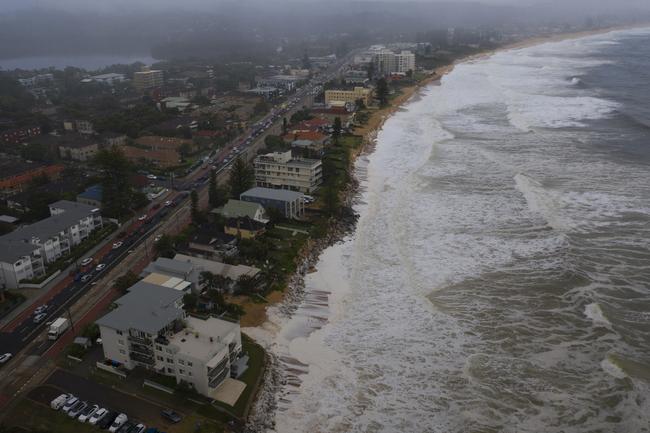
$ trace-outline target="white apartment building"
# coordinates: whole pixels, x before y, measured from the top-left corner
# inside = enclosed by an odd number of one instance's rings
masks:
[[[242,353],[241,335],[239,324],[213,318],[204,320],[186,316],[182,301],[185,291],[140,281],[130,288],[128,293],[116,301],[118,307],[97,321],[100,330],[105,358],[130,369],[140,366],[175,378],[177,383],[185,382],[192,385],[196,391],[210,398],[225,379],[243,372],[240,360]]]
[[[88,237],[93,230],[102,226],[102,218],[98,208],[81,203],[62,200],[49,205],[51,216],[34,224],[22,227],[5,235],[0,237],[0,286],[12,289],[18,288],[21,280],[29,280],[43,276],[46,272],[45,266],[70,253],[71,249]]]
[[[314,159],[293,158],[290,150],[285,152],[276,152],[258,156],[254,161],[255,176],[257,185],[261,187],[284,189],[306,193],[310,193],[316,190],[322,182],[322,160]]]
[[[409,51],[403,51],[399,53],[395,53],[389,50],[377,51],[374,55],[375,69],[380,75],[389,75],[395,73],[406,73],[410,70],[415,71],[415,54]]]

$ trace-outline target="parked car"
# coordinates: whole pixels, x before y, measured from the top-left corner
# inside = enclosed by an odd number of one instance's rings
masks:
[[[81,277],[81,282],[84,283],[88,282],[92,277],[92,274],[86,274]]]
[[[158,179],[157,178],[157,176],[153,174],[148,174],[147,177],[147,179],[154,180]]]
[[[138,219],[138,221],[143,221],[147,219],[147,215],[145,214],[141,216]]]
[[[78,417],[78,421],[82,422],[83,423],[87,422],[91,416],[92,416],[99,410],[99,406],[96,404],[92,405],[90,405],[82,411]]]
[[[34,316],[33,321],[35,323],[41,323],[47,316],[47,314],[45,313],[41,313]]]
[[[89,418],[88,423],[92,425],[98,425],[98,423],[106,417],[109,413],[109,411],[105,408],[100,408]]]
[[[99,272],[103,270],[104,268],[105,270],[106,264],[101,263],[97,265],[95,269],[97,273],[98,272]]]
[[[177,423],[181,421],[182,419],[181,415],[169,409],[166,409],[162,411],[161,412],[162,417],[173,423]]]
[[[146,427],[144,424],[140,423],[130,429],[128,433],[144,433],[146,429]]]
[[[173,202],[173,201],[168,200],[164,202],[164,206],[168,207],[172,206]]]
[[[108,411],[108,413],[99,420],[96,424],[99,428],[104,429],[104,430],[109,428],[112,424],[118,415],[118,412],[112,411]]]
[[[78,398],[73,395],[70,395],[70,397],[63,406],[61,410],[65,413],[67,413],[79,402]]]
[[[128,418],[126,414],[122,413],[120,413],[114,420],[111,425],[110,424],[109,430],[111,433],[115,433],[122,425],[128,421]]]
[[[84,401],[78,401],[67,413],[69,417],[74,418],[76,418],[88,405],[88,403]]]
[[[43,313],[45,313],[49,307],[47,304],[45,304],[40,306],[34,310],[33,314],[36,315]]]
[[[82,266],[86,266],[92,263],[94,258],[90,257],[82,260],[81,264]]]
[[[10,353],[5,353],[1,355],[0,356],[0,364],[4,364],[8,362],[12,357],[13,355]]]
[[[50,405],[52,409],[57,410],[61,409],[69,399],[70,397],[72,397],[67,394],[62,394],[52,400]]]
[[[123,244],[123,242],[121,241],[117,241],[119,242],[115,242],[112,247],[113,249],[117,249],[121,247]]]
[[[163,235],[159,234],[160,235],[156,235],[154,239],[154,243],[155,242],[161,241],[159,240],[162,239]]]
[[[136,424],[130,421],[126,421],[124,424],[117,429],[117,433],[129,433],[132,428],[135,427]]]

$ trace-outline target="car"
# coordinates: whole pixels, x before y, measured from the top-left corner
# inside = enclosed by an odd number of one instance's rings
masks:
[[[90,405],[81,412],[77,419],[81,422],[84,423],[88,421],[90,417],[94,415],[100,408],[97,404],[93,404],[95,405]]]
[[[79,402],[78,398],[71,394],[70,395],[68,399],[65,403],[62,408],[63,413],[68,413],[73,406],[75,405]]]
[[[92,263],[93,262],[93,258],[91,257],[87,258],[85,258],[81,263],[82,266],[86,266]]]
[[[47,314],[46,313],[42,313],[40,314],[36,314],[38,315],[34,316],[33,322],[36,323],[41,323],[47,316]]]
[[[153,174],[148,174],[147,177],[147,179],[154,180],[158,179],[157,178],[157,176]]]
[[[168,207],[172,206],[174,202],[170,200],[166,200],[168,201],[165,201],[164,206]]]
[[[87,422],[91,425],[96,425],[102,420],[109,414],[109,411],[105,408],[99,408],[91,415]]]
[[[122,413],[119,413],[111,424],[109,428],[110,433],[115,433],[120,427],[128,421],[128,418],[126,414]]]
[[[33,314],[36,315],[43,313],[45,313],[49,307],[47,304],[43,304],[34,310]]]
[[[163,235],[159,234],[160,235],[156,235],[154,239],[154,243],[155,242],[161,241],[159,240],[162,239]]]
[[[69,395],[65,393],[58,396],[51,401],[50,406],[53,410],[58,410],[63,407],[69,398],[70,397]]]
[[[88,405],[88,403],[84,401],[78,401],[67,413],[69,417],[74,418],[76,418]]]
[[[145,214],[141,216],[138,219],[138,221],[143,221],[147,219],[147,215]]]
[[[123,242],[121,241],[120,241],[113,243],[113,244],[112,248],[115,249],[119,249],[123,244]]]
[[[92,274],[88,273],[90,274],[86,274],[81,277],[81,282],[84,283],[88,282],[92,277]]]
[[[99,420],[96,424],[99,428],[104,429],[104,430],[109,428],[112,424],[118,415],[118,413],[114,411],[108,411],[108,413]]]
[[[166,409],[162,411],[161,412],[162,417],[173,423],[177,423],[181,421],[182,419],[181,415],[170,409]]]
[[[96,272],[99,272],[106,268],[106,264],[102,263],[98,264],[95,268]]]
[[[128,433],[144,433],[146,429],[146,427],[144,424],[140,423],[137,424],[130,429]]]
[[[136,424],[130,421],[126,421],[122,426],[118,428],[117,433],[129,433],[132,428],[135,427]]]

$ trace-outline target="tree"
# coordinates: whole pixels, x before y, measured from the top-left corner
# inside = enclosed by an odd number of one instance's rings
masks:
[[[186,157],[189,156],[192,150],[192,146],[189,142],[184,142],[179,146],[178,151],[181,156],[181,157],[184,161]]]
[[[199,279],[201,286],[205,288],[207,291],[214,290],[223,293],[226,289],[230,282],[229,278],[219,274],[217,275],[207,271],[203,271],[205,272],[201,272]]]
[[[176,253],[175,249],[175,245],[173,239],[169,235],[163,234],[160,238],[154,245],[154,249],[159,256],[172,259]]]
[[[266,149],[269,151],[287,151],[290,147],[280,136],[274,135],[267,135],[264,140]]]
[[[190,311],[195,310],[198,303],[198,296],[192,293],[188,293],[183,296],[183,301],[184,307],[186,311]]]
[[[367,70],[367,76],[369,80],[372,80],[374,77],[375,68],[374,66],[374,62],[371,61],[368,65]]]
[[[232,167],[229,180],[230,193],[231,197],[238,199],[242,193],[253,187],[255,182],[255,176],[253,167],[243,158],[239,157],[235,162]]]
[[[198,201],[199,199],[198,194],[196,190],[192,190],[190,195],[191,203],[191,216],[193,224],[198,225],[202,222],[202,217],[199,209],[199,205]]]
[[[226,194],[224,190],[217,184],[216,175],[216,171],[212,169],[210,173],[209,184],[209,202],[211,207],[215,208],[223,205],[227,200]]]
[[[360,110],[362,110],[366,108],[366,106],[363,99],[359,98],[355,100],[355,107],[357,111]]]
[[[330,183],[323,188],[323,198],[324,210],[329,216],[333,216],[339,213],[340,207],[340,200],[339,196],[338,191],[334,184]]]
[[[237,282],[238,292],[245,294],[251,294],[257,291],[258,283],[257,279],[251,276],[247,275],[242,275],[238,278]]]
[[[377,98],[382,106],[386,105],[388,101],[388,85],[386,79],[382,77],[382,78],[378,80],[376,87],[376,90]]]
[[[340,138],[342,128],[341,121],[340,117],[336,116],[334,120],[332,137],[333,137],[335,145],[336,144],[338,144],[339,136]]]
[[[125,216],[132,210],[133,200],[134,196],[129,182],[132,171],[132,166],[121,150],[117,147],[110,147],[112,148],[100,150],[95,157],[94,162],[101,172],[100,178],[103,189],[103,193],[102,202],[104,215],[117,218]]]
[[[113,285],[117,289],[122,293],[126,293],[130,287],[137,283],[140,280],[138,276],[131,271],[128,271],[127,273],[119,277],[115,280]]]
[[[282,135],[286,135],[288,131],[288,122],[286,117],[283,117],[282,130]]]

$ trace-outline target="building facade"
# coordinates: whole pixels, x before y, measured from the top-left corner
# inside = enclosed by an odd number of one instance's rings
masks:
[[[0,285],[13,289],[18,288],[21,281],[42,277],[46,274],[46,265],[55,261],[69,254],[72,248],[82,242],[96,229],[102,227],[102,219],[99,209],[80,203],[63,200],[50,204],[50,217],[30,225],[21,227],[14,231],[0,237]]]
[[[163,71],[159,70],[150,70],[146,71],[134,72],[133,82],[133,86],[138,90],[142,91],[155,88],[162,87],[164,83],[164,76]]]
[[[359,98],[367,107],[370,103],[372,98],[372,90],[364,87],[354,87],[354,90],[325,90],[325,104],[328,106],[345,106],[345,104],[350,103],[354,104]]]
[[[409,51],[401,51],[399,54],[389,50],[381,50],[374,53],[374,58],[375,70],[381,75],[388,75],[396,73],[405,73],[415,70],[415,54]]]
[[[298,192],[281,189],[275,189],[256,187],[245,192],[240,195],[240,200],[249,202],[258,203],[267,209],[272,208],[276,209],[282,213],[286,218],[301,218],[304,214],[304,194]]]
[[[308,193],[315,191],[322,184],[322,160],[314,159],[293,158],[291,150],[284,152],[277,152],[261,155],[255,158],[254,163],[256,182],[258,186],[268,188],[277,188]]]
[[[213,318],[209,318],[205,320],[187,316],[183,308],[183,291],[144,282],[139,282],[130,288],[128,293],[116,301],[118,307],[97,321],[100,331],[105,358],[130,370],[138,366],[175,378],[178,384],[184,383],[188,384],[201,394],[209,397],[213,396],[217,388],[228,378],[236,375],[235,366],[242,353],[241,334],[239,324]]]

